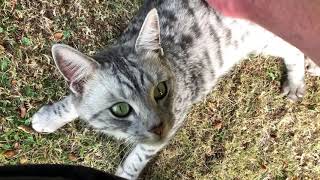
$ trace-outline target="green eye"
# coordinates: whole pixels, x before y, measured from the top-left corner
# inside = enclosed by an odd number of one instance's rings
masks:
[[[110,110],[111,110],[112,114],[117,117],[125,117],[129,115],[131,111],[131,106],[128,104],[124,102],[119,102],[121,103],[118,103],[112,106]]]
[[[156,101],[163,99],[167,94],[167,87],[165,82],[161,82],[155,87],[154,92],[154,97]]]

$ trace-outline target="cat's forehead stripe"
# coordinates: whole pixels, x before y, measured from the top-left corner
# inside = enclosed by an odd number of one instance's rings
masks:
[[[142,82],[144,78],[145,77],[149,82],[153,82],[153,79],[151,75],[147,72],[143,70],[135,63],[129,60],[126,61],[130,64],[130,66],[138,71],[140,76],[138,77],[140,77],[140,81],[143,86],[145,85],[142,83]]]
[[[138,92],[142,92],[142,90],[134,73],[129,67],[125,59],[123,58],[118,58],[118,59],[112,62],[115,67],[113,69],[115,75],[117,76],[118,80],[126,85],[130,84],[130,83],[134,86],[127,86],[129,87],[138,91]],[[123,80],[124,79],[123,76],[131,82],[128,82],[127,80],[126,84]],[[118,74],[119,71],[122,74]]]

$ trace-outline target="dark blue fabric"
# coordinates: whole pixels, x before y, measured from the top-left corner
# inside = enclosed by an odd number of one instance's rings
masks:
[[[0,180],[123,180],[123,178],[118,177],[111,174],[100,171],[95,169],[82,166],[65,165],[45,164],[41,164],[37,165],[22,165],[4,166],[0,166]]]

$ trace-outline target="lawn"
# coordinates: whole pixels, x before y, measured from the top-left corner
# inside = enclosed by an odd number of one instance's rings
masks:
[[[307,93],[301,102],[293,103],[280,95],[280,87],[284,74],[282,61],[278,58],[261,56],[253,56],[236,67],[234,71],[221,80],[215,89],[203,102],[196,105],[189,114],[187,122],[170,144],[148,166],[141,179],[308,179],[317,179],[320,175],[320,78],[307,76]],[[67,125],[52,135],[40,134],[30,131],[30,118],[41,105],[61,99],[68,91],[62,77],[54,67],[50,49],[53,44],[58,42],[68,44],[90,55],[111,43],[118,37],[138,8],[142,0],[104,0],[73,0],[69,1],[57,0],[0,0],[0,164],[55,163],[78,164],[112,172],[131,146],[97,133],[79,121]]]

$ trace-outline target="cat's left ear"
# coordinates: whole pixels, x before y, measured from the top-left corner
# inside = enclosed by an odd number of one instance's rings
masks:
[[[161,47],[160,27],[159,21],[159,17],[156,9],[154,8],[148,13],[142,26],[137,39],[136,41],[135,48],[137,52],[145,51],[149,51],[158,52],[162,55],[163,55],[163,50]]]

